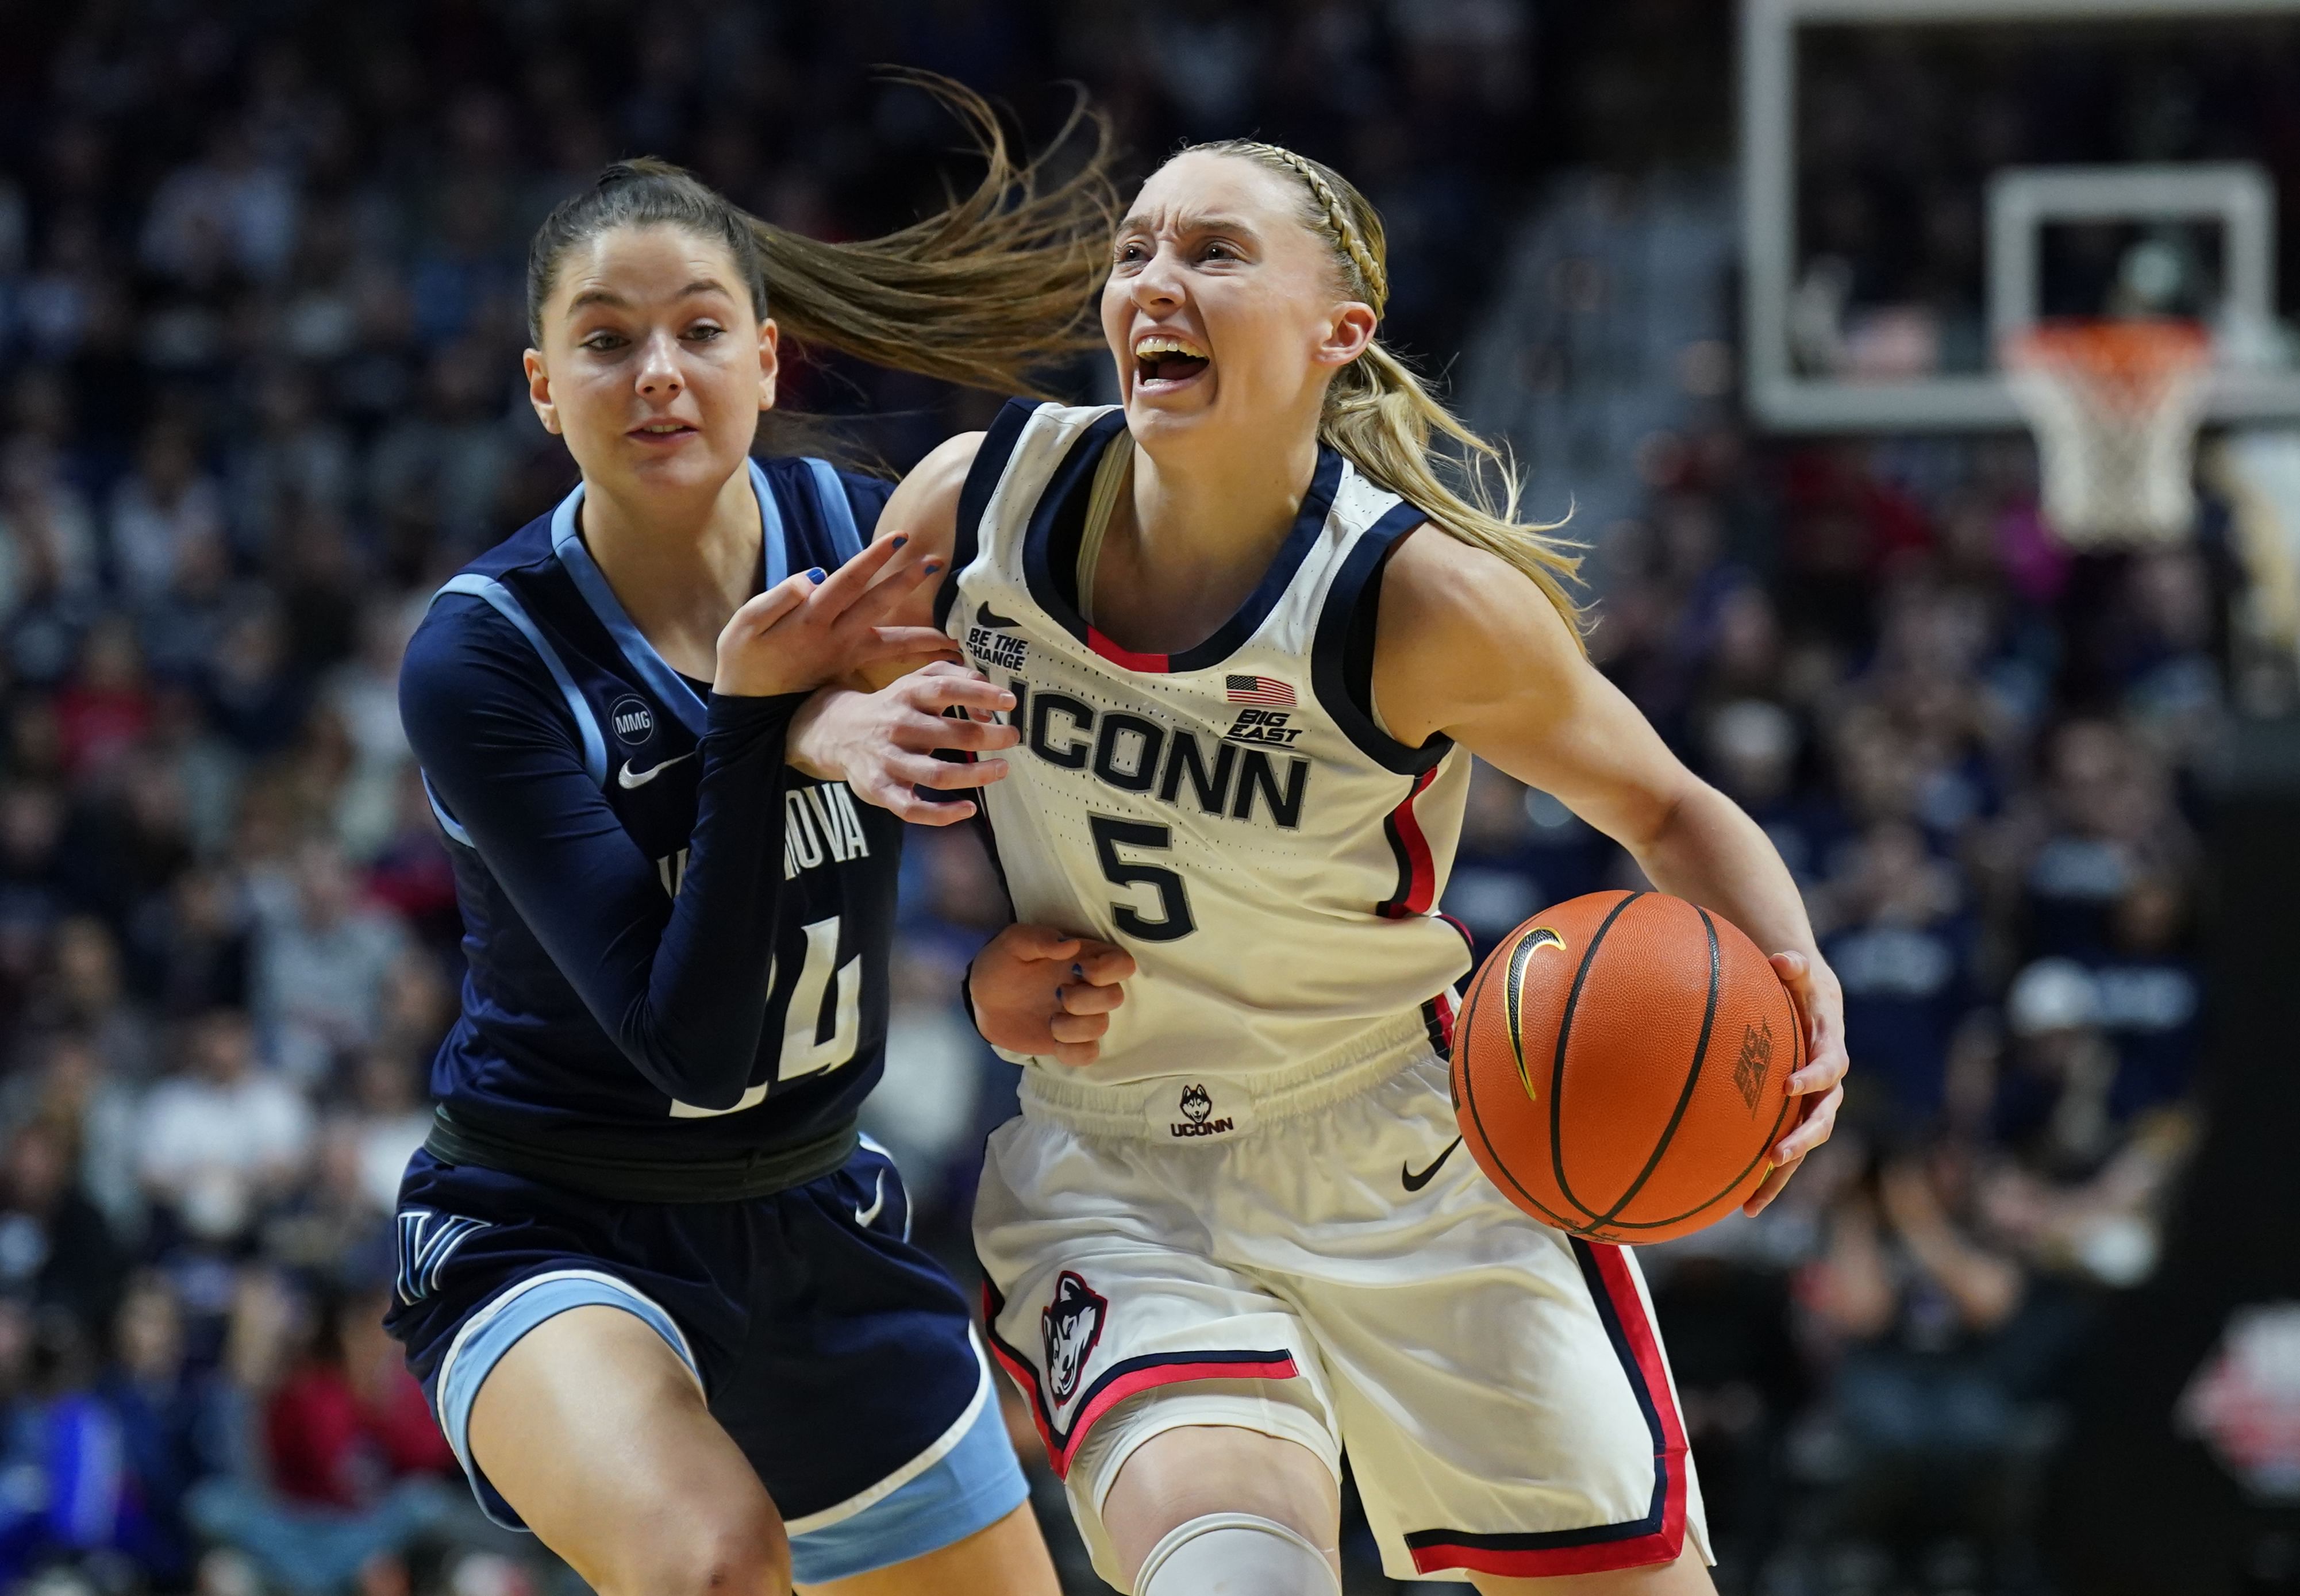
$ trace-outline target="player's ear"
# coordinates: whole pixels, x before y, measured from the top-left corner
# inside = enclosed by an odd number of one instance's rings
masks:
[[[1318,364],[1338,367],[1346,365],[1357,359],[1373,341],[1379,319],[1370,305],[1354,301],[1338,305],[1313,355]]]
[[[522,360],[523,371],[528,381],[530,403],[541,423],[548,432],[558,436],[562,430],[551,394],[548,373],[540,352],[531,347],[524,351]]]
[[[779,329],[772,318],[762,318],[760,325],[759,349],[761,367],[759,408],[762,412],[771,410],[776,402],[779,371]]]

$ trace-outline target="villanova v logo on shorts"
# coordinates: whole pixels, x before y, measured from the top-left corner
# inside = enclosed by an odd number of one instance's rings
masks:
[[[478,1220],[423,1208],[407,1208],[397,1214],[397,1261],[396,1290],[401,1302],[412,1305],[436,1289],[440,1270],[465,1240],[487,1224]]]

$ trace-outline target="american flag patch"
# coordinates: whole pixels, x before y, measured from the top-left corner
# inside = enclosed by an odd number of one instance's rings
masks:
[[[1229,674],[1226,676],[1226,698],[1229,703],[1290,706],[1297,704],[1294,688],[1285,681],[1260,675]]]

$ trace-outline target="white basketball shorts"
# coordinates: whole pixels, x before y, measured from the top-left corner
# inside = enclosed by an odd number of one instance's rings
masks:
[[[1117,1087],[1090,1086],[1038,1066],[1025,1072],[1021,1114],[992,1134],[975,1220],[994,1350],[1027,1400],[1104,1579],[1129,1591],[1099,1518],[1103,1501],[1131,1450],[1163,1430],[1191,1425],[1238,1425],[1300,1442],[1338,1475],[1346,1449],[1388,1575],[1466,1582],[1471,1573],[1536,1577],[1671,1563],[1688,1537],[1709,1558],[1699,1492],[1648,1296],[1630,1252],[1547,1229],[1508,1203],[1459,1147],[1434,1007],[1298,1070],[1250,1081],[1180,1075]]]

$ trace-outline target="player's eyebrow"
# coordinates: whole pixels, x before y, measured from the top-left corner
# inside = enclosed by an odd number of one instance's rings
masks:
[[[1184,213],[1174,220],[1174,230],[1186,235],[1208,232],[1220,232],[1238,235],[1251,238],[1259,237],[1254,227],[1241,217],[1215,213]],[[1129,232],[1153,232],[1157,230],[1154,218],[1150,213],[1138,213],[1129,215],[1119,223],[1116,231],[1121,235]]]
[[[605,287],[595,287],[579,291],[571,301],[568,307],[570,313],[593,305],[603,305],[614,308],[629,309],[629,302]],[[705,277],[689,280],[675,297],[681,299],[699,295],[714,294],[732,299],[732,294],[715,279]]]

